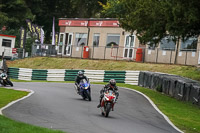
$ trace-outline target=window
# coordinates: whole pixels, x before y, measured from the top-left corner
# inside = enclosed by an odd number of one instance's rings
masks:
[[[77,33],[75,39],[75,45],[78,46],[85,46],[87,43],[87,34],[83,33]]]
[[[3,39],[2,42],[2,46],[7,47],[11,47],[11,43],[12,41],[7,39]]]
[[[107,37],[107,41],[106,46],[108,47],[115,46],[119,46],[120,34],[108,34]]]
[[[126,40],[125,47],[134,47],[134,36],[128,35],[130,36],[126,36]]]
[[[160,43],[160,48],[163,50],[175,50],[175,43],[176,42],[172,41],[172,37],[168,36],[168,37],[163,38]]]
[[[196,51],[197,47],[197,45],[198,39],[194,37],[193,39],[192,37],[188,39],[183,42],[182,40],[181,45],[181,50],[184,51]]]
[[[134,45],[134,36],[130,36],[131,40],[130,38],[131,41],[130,42],[130,47],[133,47]]]
[[[93,37],[93,45],[94,47],[98,47],[99,46],[99,42],[100,34],[94,34]]]

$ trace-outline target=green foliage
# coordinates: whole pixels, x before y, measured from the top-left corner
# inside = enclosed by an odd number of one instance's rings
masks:
[[[33,16],[30,9],[27,6],[24,0],[2,0],[2,4],[0,5],[1,7],[1,11],[3,15],[1,15],[3,19],[4,23],[2,24],[0,24],[1,27],[5,25],[6,26],[8,30],[13,29],[19,29],[20,27],[25,25],[25,21],[23,21],[27,18],[33,18]]]
[[[1,31],[1,27],[6,26],[8,31],[9,30],[19,30],[21,26],[27,27],[26,21],[24,20],[29,19],[33,22],[33,23],[43,27],[43,28],[45,32],[45,43],[50,43],[50,38],[51,40],[50,34],[52,31],[52,25],[53,17],[55,17],[55,21],[56,31],[59,32],[58,22],[58,18],[62,18],[66,17],[71,18],[78,18],[84,17],[82,18],[88,17],[86,18],[95,17],[99,17],[99,11],[103,8],[99,5],[98,1],[105,4],[107,0],[95,0],[91,1],[83,0],[82,1],[78,0],[60,0],[56,1],[42,0],[2,0],[2,2],[0,2],[0,29]]]
[[[185,40],[187,38],[200,35],[200,1],[198,0],[141,0],[110,0],[103,6],[104,10],[101,13],[111,16],[113,14],[118,17],[122,27],[127,31],[132,32],[130,33],[135,33],[142,44],[158,44],[162,38],[168,36],[172,36],[174,42],[176,42],[177,46],[174,63],[176,64],[179,45],[179,39]]]
[[[141,43],[145,43],[150,42],[158,43],[162,38],[168,35],[173,36],[175,41],[180,38],[184,40],[192,36],[198,36],[200,33],[200,0],[161,0],[163,1],[158,0],[108,0],[105,6],[104,4],[102,13],[108,16],[112,16],[113,14],[119,18],[122,27],[128,31],[135,32],[139,39]]]
[[[198,36],[200,33],[200,25],[199,27],[200,21],[200,17],[199,19],[200,11],[200,1],[198,0],[176,0],[166,0],[168,1],[164,2],[165,12],[166,21],[167,21],[166,26],[167,29],[171,35],[180,37],[183,39],[185,39],[192,36]]]
[[[45,32],[45,43],[50,43],[51,38],[50,34],[52,31],[52,27],[53,17],[55,17],[55,27],[57,32],[59,32],[58,21],[59,18],[66,18],[64,17],[71,18],[87,18],[94,17],[98,16],[98,12],[103,8],[99,5],[97,0],[90,1],[84,0],[72,0],[74,1],[68,0],[51,1],[47,0],[35,0],[29,1],[31,0],[25,0],[28,6],[34,15],[35,16],[33,20],[32,18],[33,23],[34,23],[44,27],[43,28]],[[105,3],[106,0],[100,0],[100,2]]]
[[[127,12],[125,12],[126,10],[126,9],[123,2],[120,0],[107,0],[106,4],[104,5],[103,3],[99,2],[100,4],[103,8],[103,10],[101,12],[102,17],[105,17],[118,18],[123,14]]]

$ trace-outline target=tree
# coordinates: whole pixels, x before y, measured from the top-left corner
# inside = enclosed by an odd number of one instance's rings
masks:
[[[56,31],[59,31],[58,23],[58,19],[61,18],[84,18],[95,17],[99,11],[100,10],[103,8],[99,5],[97,0],[91,1],[81,0],[83,1],[77,0],[58,0],[54,1],[44,0],[31,0],[33,1],[26,0],[26,2],[28,6],[31,10],[32,12],[35,16],[34,20],[32,20],[33,22],[41,26],[43,26],[43,28],[46,33],[45,35],[46,39],[46,43],[50,43],[51,37],[50,38],[50,34],[52,31],[52,23],[53,17],[55,17],[55,21]],[[103,3],[105,3],[104,0],[99,0]]]
[[[177,47],[175,61],[176,64],[177,53],[179,45],[179,39],[185,40],[189,37],[194,36],[199,36],[200,32],[200,1],[198,0],[160,0],[109,0],[107,4],[103,6],[104,10],[102,11],[107,15],[114,14],[118,17],[122,27],[126,30],[132,32],[136,32],[137,37],[139,38],[140,42],[145,44],[148,42],[158,43],[163,37],[168,36],[173,36],[173,41],[177,42]],[[117,10],[120,6],[122,10],[120,12]],[[112,3],[116,2],[116,4]]]
[[[0,15],[2,20],[0,21],[3,21],[3,26],[4,24],[7,28],[8,29],[18,29],[22,26],[25,25],[24,19],[25,20],[27,18],[32,18],[33,16],[30,9],[27,6],[24,0],[2,0],[2,3],[0,4],[1,10],[1,15]]]

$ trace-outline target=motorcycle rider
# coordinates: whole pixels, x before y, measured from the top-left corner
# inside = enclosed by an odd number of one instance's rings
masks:
[[[7,71],[3,70],[5,69],[0,68],[0,77],[1,79],[1,74]]]
[[[111,90],[115,93],[116,97],[115,103],[117,100],[119,95],[118,88],[116,85],[116,80],[114,79],[110,79],[109,84],[105,85],[100,92],[100,101],[98,106],[96,107],[99,108],[101,107],[101,101],[104,95],[104,92],[108,90]]]
[[[3,85],[4,85],[3,82],[2,74],[7,72],[2,68],[0,68],[0,84]]]
[[[79,71],[77,76],[75,80],[75,84],[77,88],[77,92],[79,95],[80,89],[79,85],[81,80],[84,79],[87,81],[88,81],[88,79],[84,74],[82,71]]]

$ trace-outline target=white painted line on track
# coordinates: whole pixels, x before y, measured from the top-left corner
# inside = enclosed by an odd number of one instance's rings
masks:
[[[4,115],[2,113],[3,110],[16,103],[20,101],[25,99],[26,98],[30,97],[34,92],[33,90],[23,89],[14,89],[12,90],[25,91],[30,92],[28,95],[16,100],[9,103],[5,106],[1,108],[0,109],[0,115]],[[13,89],[11,88],[5,88],[8,89]]]
[[[166,115],[162,113],[150,98],[141,92],[138,91],[133,89],[128,88],[120,87],[121,88],[133,91],[139,94],[140,94],[146,98],[155,109],[158,113],[160,113],[169,124],[175,129],[179,132],[181,133],[185,133],[182,131],[173,124]]]

